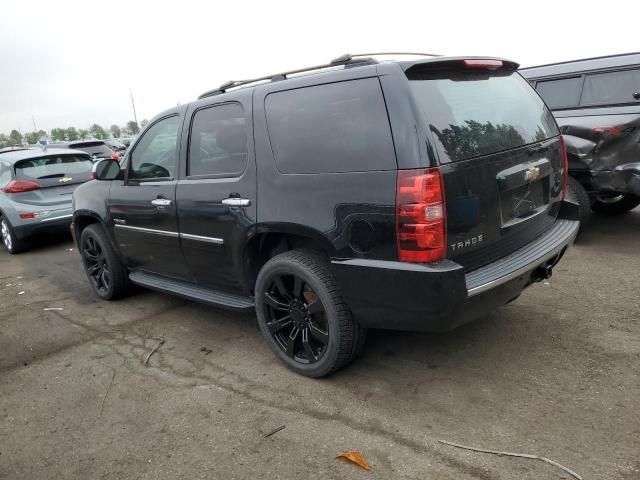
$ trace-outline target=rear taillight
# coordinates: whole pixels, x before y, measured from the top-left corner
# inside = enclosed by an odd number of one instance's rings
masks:
[[[8,193],[21,193],[41,189],[40,183],[33,181],[11,180],[2,190],[3,192]]]
[[[503,66],[503,62],[499,60],[479,59],[468,59],[463,61],[465,67],[472,68],[492,70],[495,70]]]
[[[408,262],[433,262],[444,258],[446,253],[446,213],[441,168],[437,168],[402,170],[398,170],[397,175],[396,206],[398,260]]]
[[[620,135],[622,132],[620,128],[616,127],[593,127],[591,130],[593,136],[601,136],[612,137]]]
[[[113,151],[111,157],[111,159],[118,161],[120,160],[120,156],[118,152],[117,151]]]
[[[568,158],[566,146],[563,136],[561,134],[560,138],[560,142],[562,158],[562,200],[566,199],[567,188],[568,168]]]

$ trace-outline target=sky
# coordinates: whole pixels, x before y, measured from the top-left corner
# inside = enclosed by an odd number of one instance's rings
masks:
[[[396,0],[357,2],[325,0],[319,1],[158,1],[149,2],[112,0],[97,2],[63,0],[51,1],[32,0],[26,4],[16,1],[3,2],[0,11],[0,132],[7,133],[14,127],[24,133],[36,128],[48,130],[54,127],[124,124],[133,118],[129,90],[133,91],[138,120],[148,119],[167,108],[196,99],[198,95],[229,80],[248,78],[327,62],[341,54],[392,51],[428,52],[449,55],[481,55],[507,57],[525,66],[640,50],[635,4],[537,0],[533,2],[466,1],[462,0],[437,2]]]

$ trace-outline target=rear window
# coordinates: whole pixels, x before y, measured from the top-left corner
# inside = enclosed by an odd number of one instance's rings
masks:
[[[83,177],[91,175],[93,163],[86,155],[54,155],[45,157],[22,160],[15,163],[16,180],[41,180],[61,178],[76,175]]]
[[[265,101],[268,131],[278,170],[284,173],[335,173],[394,169],[396,165],[394,149],[385,105],[379,81],[376,77],[301,88],[269,94]]]
[[[579,102],[582,88],[582,76],[567,78],[554,80],[540,81],[535,85],[538,92],[551,109],[576,106]]]
[[[592,105],[606,105],[638,102],[633,95],[640,91],[640,70],[631,70],[593,74],[588,74],[585,79],[581,102],[580,103],[585,106]]]
[[[112,156],[112,150],[103,142],[86,142],[88,143],[73,144],[68,147],[70,148],[83,151],[91,155],[95,155],[99,157],[108,158]]]
[[[435,139],[441,162],[458,161],[511,149],[558,135],[558,129],[550,112],[531,86],[517,72],[489,74],[485,73],[457,73],[453,76],[428,74],[418,72],[409,75],[411,89],[418,106],[421,110]]]

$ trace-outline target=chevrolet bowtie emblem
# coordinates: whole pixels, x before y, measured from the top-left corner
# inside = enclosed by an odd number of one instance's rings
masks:
[[[59,179],[60,184],[61,183],[67,183],[73,180],[71,177],[63,177]]]
[[[540,175],[540,171],[539,167],[530,167],[525,173],[525,181],[528,182],[532,182],[536,180],[539,176]]]

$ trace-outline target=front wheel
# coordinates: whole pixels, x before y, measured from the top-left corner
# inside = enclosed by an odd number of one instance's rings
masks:
[[[276,256],[267,262],[259,272],[255,287],[256,309],[259,326],[269,346],[284,364],[293,371],[309,377],[323,377],[346,365],[361,352],[366,332],[355,322],[340,293],[326,260],[318,253],[308,250],[294,250]]]
[[[592,208],[595,212],[605,214],[615,215],[625,213],[637,207],[640,203],[640,197],[632,194],[619,194],[621,195],[604,196],[606,195],[599,196],[595,199]]]
[[[80,250],[86,275],[95,294],[105,300],[112,300],[123,296],[127,291],[128,279],[126,270],[120,261],[101,225],[91,224],[83,230],[80,237]]]

